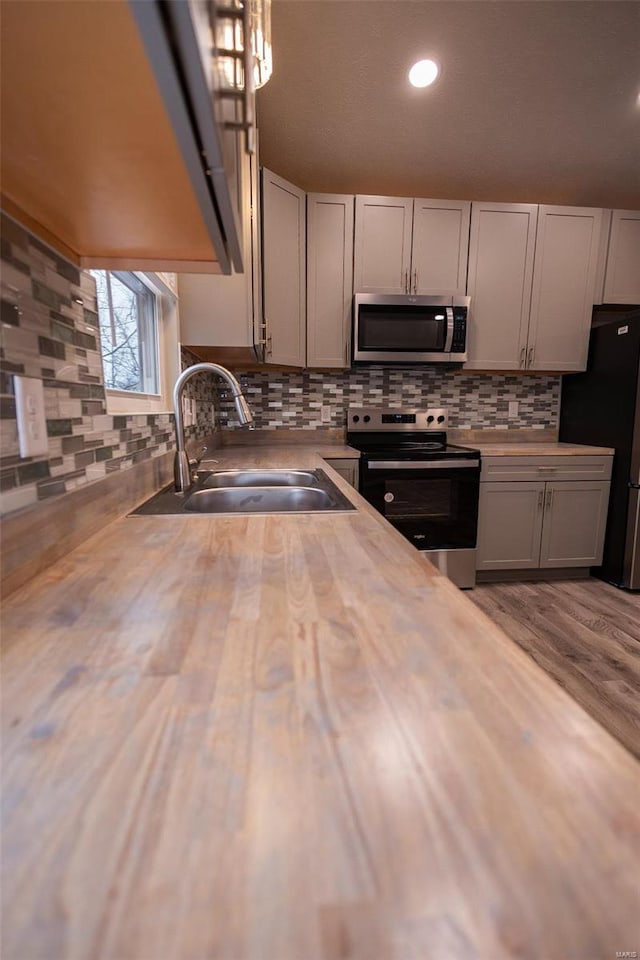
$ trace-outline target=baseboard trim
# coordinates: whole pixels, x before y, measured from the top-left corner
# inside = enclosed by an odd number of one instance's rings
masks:
[[[516,582],[575,579],[590,579],[589,567],[568,568],[530,569],[518,569],[483,571],[476,571],[476,582]]]

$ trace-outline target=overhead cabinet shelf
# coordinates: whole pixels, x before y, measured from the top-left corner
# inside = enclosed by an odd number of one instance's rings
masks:
[[[356,293],[442,295],[465,294],[470,210],[470,201],[458,201],[367,196],[356,196],[355,216],[354,289]]]
[[[225,150],[233,155],[237,135],[216,123],[199,50],[203,25],[189,16],[195,5],[170,0],[163,6],[156,0],[142,0],[80,3],[70,0],[28,3],[8,0],[2,4],[2,186],[4,207],[80,265],[144,269],[225,272],[242,268],[236,215],[228,187]],[[187,84],[183,82],[180,58],[189,65]]]

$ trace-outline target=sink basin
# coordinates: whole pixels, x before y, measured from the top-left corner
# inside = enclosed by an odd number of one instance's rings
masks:
[[[178,493],[170,486],[156,494],[133,511],[129,516],[246,514],[263,513],[293,513],[339,511],[350,511],[356,509],[321,469],[308,470],[252,469],[208,472],[201,472],[195,484],[186,494]]]
[[[219,471],[205,475],[201,485],[203,489],[219,488],[252,487],[301,487],[318,486],[319,479],[313,471],[271,469],[267,470],[251,469],[247,470]]]
[[[324,489],[297,486],[247,486],[243,487],[220,487],[216,489],[204,489],[194,492],[185,502],[185,511],[211,514],[224,513],[306,512],[311,511],[336,509],[335,499]]]

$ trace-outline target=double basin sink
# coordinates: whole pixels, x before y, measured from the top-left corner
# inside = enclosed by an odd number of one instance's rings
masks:
[[[221,514],[286,513],[342,511],[355,509],[322,469],[306,470],[250,469],[200,472],[194,486],[184,493],[177,493],[171,485],[141,505],[130,515]]]

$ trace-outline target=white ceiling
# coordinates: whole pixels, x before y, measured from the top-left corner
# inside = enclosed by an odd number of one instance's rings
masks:
[[[556,203],[640,209],[640,3],[633,0],[347,0],[274,0],[272,11],[274,76],[257,95],[261,163],[308,191]],[[420,91],[408,86],[405,75],[413,61],[431,55],[442,63],[442,76],[434,86]]]

